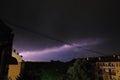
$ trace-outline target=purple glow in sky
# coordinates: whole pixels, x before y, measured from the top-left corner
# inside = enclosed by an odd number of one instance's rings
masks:
[[[120,24],[119,19],[120,19],[119,12],[119,4],[120,3],[115,0],[110,1],[106,0],[69,0],[69,4],[66,0],[31,0],[30,1],[24,0],[2,0],[0,10],[1,11],[0,15],[0,19],[2,19],[7,25],[13,29],[14,36],[13,49],[15,49],[22,55],[24,60],[45,61],[56,60],[60,60],[64,61],[72,59],[78,57],[82,57],[93,56],[98,55],[93,52],[92,52],[81,49],[76,48],[76,46],[79,46],[96,51],[103,52],[105,56],[106,55],[120,54],[120,33],[119,28]],[[65,42],[69,42],[73,45],[71,46],[70,46],[64,43]]]
[[[73,58],[71,57],[80,57],[86,55],[84,51],[81,49],[76,47],[80,46],[78,47],[84,47],[84,48],[86,47],[90,49],[91,48],[92,48],[102,42],[99,41],[101,40],[83,40],[83,41],[75,43],[74,43],[71,45],[69,45],[65,44],[57,47],[53,47],[40,50],[30,51],[24,51],[19,54],[22,55],[24,60],[27,61],[43,61],[58,60],[62,60],[67,61],[71,59]],[[93,54],[95,53],[90,53]],[[79,52],[79,56],[78,54]],[[84,53],[81,53],[82,52]]]

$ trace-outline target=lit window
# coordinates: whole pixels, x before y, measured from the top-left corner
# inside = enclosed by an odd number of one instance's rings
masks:
[[[118,56],[118,59],[120,59],[120,56]]]

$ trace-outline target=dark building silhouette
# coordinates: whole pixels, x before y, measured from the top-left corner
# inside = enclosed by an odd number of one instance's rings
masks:
[[[8,75],[8,66],[11,61],[12,63],[13,58],[11,56],[12,52],[12,48],[13,36],[12,30],[0,20],[0,80],[6,80]]]

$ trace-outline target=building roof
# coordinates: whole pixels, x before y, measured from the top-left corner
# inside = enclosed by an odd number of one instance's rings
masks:
[[[116,62],[120,61],[120,55],[113,55],[109,56],[104,56],[94,57],[82,58],[83,59],[87,60],[91,62]]]
[[[13,36],[12,32],[11,28],[10,28],[5,24],[4,23],[4,22],[0,20],[0,47],[4,45],[10,41],[11,40],[13,39],[11,39]]]
[[[16,52],[12,52],[12,57],[14,57],[17,61],[18,62],[22,62],[23,60],[21,55],[18,55],[20,54]]]

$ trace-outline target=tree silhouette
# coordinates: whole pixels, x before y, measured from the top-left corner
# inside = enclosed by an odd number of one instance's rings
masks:
[[[94,77],[94,71],[93,73],[94,70],[92,64],[91,64],[88,62],[84,60],[77,59],[74,63],[73,66],[69,67],[68,72],[67,70],[68,78],[70,80],[95,80],[93,79]]]

